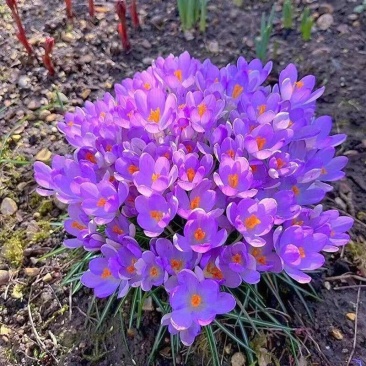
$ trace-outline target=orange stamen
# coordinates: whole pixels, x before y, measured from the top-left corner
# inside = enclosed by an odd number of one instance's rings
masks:
[[[143,87],[145,90],[150,90],[151,89],[151,85],[149,83],[145,83],[144,82]]]
[[[197,294],[193,294],[191,298],[191,304],[193,307],[197,307],[201,304],[202,300],[201,296]]]
[[[323,167],[321,170],[321,174],[323,175],[327,174],[327,170]]]
[[[101,273],[101,278],[103,279],[107,278],[111,276],[111,272],[108,268],[104,268],[102,274]]]
[[[86,160],[90,161],[90,162],[95,164],[97,162],[95,157],[94,154],[90,153],[92,152],[87,152],[85,155]]]
[[[229,149],[226,153],[229,157],[233,159],[235,155],[235,151],[233,149]]]
[[[128,171],[131,175],[136,172],[140,170],[139,169],[137,166],[131,164],[128,168]]]
[[[194,238],[198,241],[200,241],[204,239],[206,235],[206,234],[201,228],[197,228],[199,229],[195,230],[194,234]]]
[[[292,188],[293,193],[297,196],[300,192],[299,188],[298,187],[294,185]]]
[[[71,225],[73,229],[74,228],[80,230],[86,229],[86,226],[81,224],[78,222],[77,221],[73,221]]]
[[[267,106],[263,104],[259,106],[258,107],[258,114],[261,115],[266,111]]]
[[[298,88],[300,88],[304,86],[304,82],[303,81],[299,81],[295,83],[295,86]]]
[[[279,169],[281,169],[285,164],[285,163],[281,158],[277,158],[276,161],[278,170]]]
[[[257,258],[258,263],[262,265],[266,265],[267,264],[266,257],[264,256],[260,256],[262,257]]]
[[[207,107],[206,104],[202,103],[198,105],[198,108],[197,106],[199,116],[202,117],[205,112],[207,111]]]
[[[152,181],[155,182],[160,176],[160,174],[154,174],[156,173],[152,174]]]
[[[242,93],[243,91],[243,87],[241,85],[237,84],[235,84],[235,85],[232,92],[232,97],[235,98],[239,97]]]
[[[230,187],[235,188],[237,187],[239,182],[238,178],[238,174],[229,174],[228,177],[228,183]]]
[[[116,225],[114,225],[112,229],[112,232],[117,234],[120,235],[124,234],[124,232],[121,228]]]
[[[150,216],[155,220],[158,222],[161,221],[162,217],[163,217],[163,213],[161,211],[153,210],[150,212]]]
[[[232,256],[232,262],[238,264],[242,264],[243,261],[242,256],[240,253],[238,253]]]
[[[257,145],[259,150],[262,150],[266,142],[266,139],[263,137],[257,137],[256,139]]]
[[[305,258],[306,254],[305,255],[305,251],[303,247],[300,247],[298,248],[300,255],[301,258]]]
[[[182,74],[182,70],[179,69],[175,71],[174,74],[181,83],[183,79]]]
[[[75,124],[74,123],[73,121],[69,121],[67,124],[67,126],[71,127]]]
[[[148,117],[148,120],[149,122],[153,122],[158,123],[160,120],[160,109],[159,107],[154,110],[152,110],[151,108],[150,113]]]
[[[255,228],[255,227],[261,223],[261,222],[256,215],[253,214],[244,220],[244,224],[246,228],[251,230]]]
[[[177,272],[181,270],[183,266],[183,262],[182,260],[172,259],[170,262],[172,269]]]
[[[104,205],[105,205],[107,201],[106,199],[102,197],[103,198],[100,198],[97,202],[97,206],[100,207],[104,207]]]
[[[194,169],[193,168],[189,168],[188,170],[187,168],[187,176],[189,181],[192,182],[194,178],[196,173]]]
[[[150,272],[150,276],[153,277],[157,277],[159,273],[159,271],[156,266],[152,266],[154,267],[151,267]]]
[[[192,210],[198,208],[200,204],[200,197],[198,196],[194,198],[190,203],[190,207]]]

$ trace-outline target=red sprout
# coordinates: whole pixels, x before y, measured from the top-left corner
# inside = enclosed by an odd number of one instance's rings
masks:
[[[12,16],[16,24],[18,29],[18,33],[16,35],[18,39],[22,44],[26,50],[29,55],[33,53],[33,50],[27,39],[24,27],[23,26],[18,10],[16,0],[6,0],[6,3],[10,9],[12,14]]]
[[[95,14],[94,0],[89,0],[89,13],[90,17],[92,17],[93,18]]]
[[[47,37],[45,41],[44,47],[45,51],[45,55],[43,56],[42,57],[45,68],[48,70],[50,76],[54,76],[55,72],[51,57],[51,54],[53,50],[55,42],[53,37]]]
[[[66,10],[66,14],[68,19],[72,19],[73,15],[72,7],[72,3],[71,0],[65,0]]]
[[[139,29],[140,28],[140,24],[137,9],[137,4],[136,0],[132,0],[130,7],[130,12],[133,24],[135,29]]]
[[[131,45],[128,38],[126,19],[126,6],[124,1],[122,0],[118,0],[116,4],[116,11],[120,21],[120,23],[118,26],[118,32],[120,35],[122,43],[123,48],[127,54],[131,49]]]

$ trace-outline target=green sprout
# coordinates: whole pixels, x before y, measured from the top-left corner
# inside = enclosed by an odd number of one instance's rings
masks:
[[[208,0],[177,0],[179,14],[183,30],[189,30],[196,26],[199,21],[199,28],[201,32],[205,32],[206,28],[207,6]]]
[[[291,0],[285,0],[284,4],[283,5],[283,26],[284,28],[289,30],[292,29],[293,25],[293,9],[292,5]]]
[[[302,38],[305,41],[309,41],[311,38],[311,32],[314,21],[311,15],[310,16],[310,12],[309,8],[306,8],[303,12],[301,18],[301,23],[300,27]]]
[[[269,41],[272,32],[273,26],[274,12],[274,8],[273,6],[267,21],[265,13],[262,14],[261,23],[260,36],[256,38],[255,42],[256,52],[257,57],[263,61],[267,60],[266,59],[268,45]]]

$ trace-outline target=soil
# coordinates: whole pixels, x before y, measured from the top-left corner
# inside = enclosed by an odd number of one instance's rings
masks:
[[[41,157],[47,160],[48,152],[62,154],[70,150],[55,127],[64,112],[82,105],[85,99],[94,100],[112,89],[113,83],[144,69],[159,55],[179,54],[186,49],[195,57],[203,60],[208,57],[220,67],[232,62],[242,55],[249,59],[255,58],[254,38],[259,34],[261,14],[269,12],[274,2],[245,0],[240,8],[229,1],[209,1],[207,32],[201,35],[197,30],[185,34],[181,30],[175,1],[139,0],[139,10],[142,26],[140,31],[130,31],[132,51],[128,56],[121,50],[113,1],[98,1],[96,19],[90,21],[85,1],[73,1],[74,20],[67,22],[63,0],[17,1],[30,42],[36,51],[36,58],[29,58],[16,38],[9,9],[0,3],[0,105],[7,108],[0,113],[0,129],[2,140],[0,147],[0,202],[9,197],[17,205],[12,215],[0,214],[0,247],[3,255],[0,259],[0,274],[10,277],[0,287],[0,365],[138,365],[146,365],[160,323],[160,314],[156,311],[145,311],[139,329],[126,329],[126,322],[109,317],[97,331],[93,319],[85,321],[92,302],[91,292],[83,289],[72,296],[70,286],[60,284],[74,260],[66,253],[40,261],[41,256],[60,245],[64,235],[59,227],[66,208],[53,202],[38,198],[32,174],[32,163]],[[283,30],[281,20],[282,1],[275,1],[276,17],[268,52],[275,65],[271,82],[276,82],[279,71],[290,62],[296,63],[301,75],[315,74],[319,85],[325,85],[326,90],[318,103],[318,115],[329,114],[335,119],[334,132],[346,133],[349,137],[339,152],[349,157],[345,179],[336,184],[325,204],[357,218],[351,233],[352,243],[343,252],[329,257],[324,271],[315,275],[314,285],[322,301],[306,300],[314,319],[308,316],[303,304],[294,297],[288,297],[287,302],[293,325],[309,350],[302,359],[303,365],[321,365],[340,366],[357,363],[349,358],[366,362],[366,289],[358,286],[366,281],[366,198],[366,145],[363,107],[366,103],[366,11],[357,15],[352,9],[362,1],[349,0],[320,2],[316,0],[301,1],[296,0],[294,31]],[[46,36],[54,36],[56,44],[53,55],[57,75],[51,79],[40,62],[43,53],[42,44]],[[316,20],[311,41],[304,43],[299,32],[300,14],[306,4]],[[154,365],[171,365],[169,339],[163,339]],[[209,364],[202,347],[196,347],[188,359],[190,365]],[[235,348],[225,348],[223,364],[229,364]],[[325,13],[331,16],[333,24],[324,25],[321,18]],[[294,360],[287,356],[280,365],[295,365]],[[355,322],[348,313],[357,314],[357,331],[355,335]],[[282,351],[283,345],[277,343],[275,353]],[[177,364],[183,364],[184,356],[178,355]],[[124,313],[128,315],[129,304],[125,303]]]

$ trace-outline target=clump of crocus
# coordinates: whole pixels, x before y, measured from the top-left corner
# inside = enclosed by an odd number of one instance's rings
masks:
[[[28,53],[29,55],[33,53],[33,50],[27,39],[25,31],[19,14],[17,5],[16,0],[6,0],[6,2],[11,11],[12,15],[18,29],[18,33],[16,35],[18,39],[22,44]]]
[[[132,0],[131,4],[130,5],[130,12],[133,25],[135,29],[138,29],[140,26],[140,24],[137,9],[137,4],[136,0]]]
[[[43,195],[55,195],[58,200],[69,205],[65,229],[71,236],[64,243],[67,248],[81,248],[95,253],[80,281],[98,297],[125,296],[130,287],[149,291],[162,285],[168,293],[171,310],[162,320],[172,334],[178,334],[183,344],[190,345],[203,327],[214,321],[217,315],[231,311],[236,306],[235,297],[226,289],[258,283],[263,273],[279,273],[283,271],[302,284],[312,280],[308,272],[321,267],[324,262],[323,252],[335,252],[349,241],[348,231],[354,222],[352,218],[340,215],[337,210],[324,210],[320,203],[328,191],[332,190],[331,182],[341,179],[348,158],[336,155],[335,147],[343,142],[347,136],[340,134],[330,135],[332,124],[330,116],[315,116],[316,100],[322,95],[324,88],[314,90],[315,76],[299,77],[295,66],[291,64],[280,73],[278,85],[264,86],[272,67],[272,62],[263,65],[259,59],[248,62],[242,57],[234,64],[219,69],[208,60],[201,63],[186,52],[177,57],[158,58],[151,67],[115,85],[115,97],[108,93],[95,103],[87,102],[85,106],[65,115],[65,119],[58,125],[68,141],[76,150],[72,156],[54,156],[51,167],[40,162],[35,163],[35,179],[41,187],[38,191]],[[125,14],[124,2],[118,1],[118,11],[123,19]]]
[[[93,18],[95,15],[95,11],[94,0],[88,0],[88,4],[89,12],[90,17]]]
[[[118,25],[118,32],[121,38],[123,48],[127,54],[131,49],[131,45],[128,38],[127,26],[126,17],[126,6],[125,1],[121,0],[118,0],[116,4],[116,11],[120,22]]]
[[[50,37],[47,37],[44,44],[45,54],[46,55],[42,56],[43,63],[45,67],[48,71],[50,76],[54,76],[55,72],[51,56],[54,46],[55,43],[54,38]]]
[[[72,19],[73,17],[72,4],[72,0],[65,0],[66,10],[66,14],[68,19]]]

